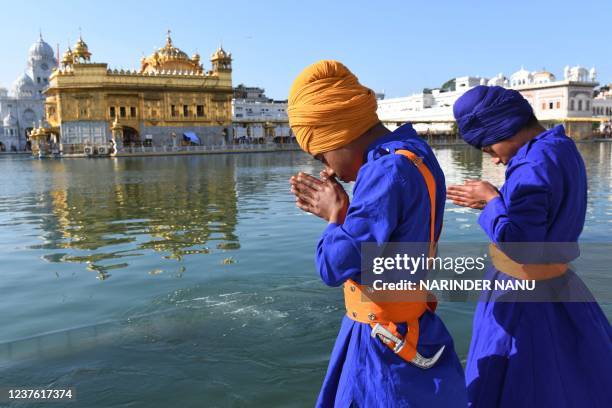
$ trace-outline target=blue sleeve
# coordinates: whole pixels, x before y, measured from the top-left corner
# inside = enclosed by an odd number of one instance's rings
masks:
[[[544,242],[547,234],[550,190],[550,185],[543,173],[536,165],[525,163],[519,165],[508,177],[502,191],[502,195],[488,202],[479,218],[479,223],[489,237],[494,243],[513,242]]]
[[[381,163],[367,163],[360,171],[354,190],[353,199],[348,209],[346,218],[343,224],[330,223],[323,233],[316,250],[316,266],[323,281],[330,286],[338,286],[348,279],[361,274],[361,242],[376,242],[381,244],[389,241],[390,236],[400,222],[403,207],[406,203],[406,191],[411,191],[406,178],[401,176],[398,167],[404,165],[400,163],[401,157],[393,158],[389,157],[378,159]]]

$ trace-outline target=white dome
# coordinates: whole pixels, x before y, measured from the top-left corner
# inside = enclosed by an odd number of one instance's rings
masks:
[[[17,122],[17,119],[11,114],[13,113],[10,113],[4,118],[3,123],[5,127],[12,127],[16,126]]]
[[[13,95],[17,97],[30,96],[34,96],[36,93],[35,85],[33,81],[26,73],[22,73],[15,81],[12,88]]]
[[[38,41],[33,44],[32,45],[29,50],[29,57],[37,59],[54,59],[54,52],[51,46],[43,40],[42,35]]]
[[[520,69],[520,70],[516,72],[511,75],[511,78],[521,78],[528,77],[531,75],[530,71],[527,70],[523,68]]]
[[[510,82],[511,86],[518,86],[523,85],[530,84],[532,79],[532,74],[527,70],[526,70],[522,67],[520,70],[512,74],[510,78]]]
[[[566,78],[567,79],[571,81],[586,82],[588,82],[589,73],[587,69],[581,66],[576,66],[569,68]]]

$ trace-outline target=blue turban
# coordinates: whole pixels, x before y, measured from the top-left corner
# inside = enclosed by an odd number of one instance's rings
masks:
[[[499,142],[513,136],[527,124],[533,115],[533,111],[527,100],[517,91],[495,86],[490,87],[481,85],[469,90],[456,101],[453,107],[453,112],[463,139],[469,144],[479,149]]]

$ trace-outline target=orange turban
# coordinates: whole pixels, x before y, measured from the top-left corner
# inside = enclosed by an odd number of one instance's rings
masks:
[[[380,121],[376,115],[377,103],[374,91],[360,84],[356,76],[345,66],[339,62],[331,60],[322,60],[304,69],[295,80],[290,91],[288,102],[288,113],[290,126],[294,133],[299,144],[303,150],[313,155],[337,149],[349,143],[359,137]]]

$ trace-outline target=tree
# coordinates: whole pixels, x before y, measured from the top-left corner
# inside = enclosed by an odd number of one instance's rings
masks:
[[[454,78],[447,81],[442,85],[441,90],[446,91],[455,91],[456,87],[456,79]]]

